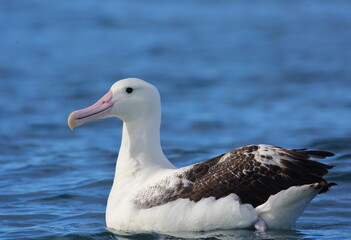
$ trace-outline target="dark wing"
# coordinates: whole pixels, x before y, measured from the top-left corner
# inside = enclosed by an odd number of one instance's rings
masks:
[[[162,193],[162,197],[158,199],[152,198],[143,198],[153,200],[145,202],[142,207],[147,208],[163,204],[181,198],[186,198],[196,202],[203,198],[214,197],[217,199],[227,196],[232,193],[238,195],[242,203],[248,203],[255,207],[260,205],[267,201],[270,196],[290,187],[317,183],[321,193],[328,191],[329,186],[336,185],[333,183],[327,183],[323,178],[332,166],[317,162],[309,159],[314,158],[322,159],[331,156],[335,154],[324,151],[310,151],[306,149],[288,149],[266,145],[250,145],[235,149],[225,154],[191,166],[185,169],[185,171],[175,176],[180,182],[167,187],[162,190],[159,184],[157,190]]]

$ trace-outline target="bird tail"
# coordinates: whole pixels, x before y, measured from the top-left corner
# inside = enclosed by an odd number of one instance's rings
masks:
[[[326,188],[322,186],[318,187],[319,183],[314,184],[308,184],[300,186],[293,186],[274,195],[270,196],[268,200],[265,203],[258,206],[255,209],[259,217],[264,220],[267,225],[268,229],[288,229],[294,226],[297,220],[309,203],[321,190]]]

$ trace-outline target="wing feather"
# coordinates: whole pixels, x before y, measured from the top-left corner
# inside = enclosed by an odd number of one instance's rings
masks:
[[[326,192],[330,186],[335,185],[334,183],[327,183],[323,178],[333,166],[324,164],[310,159],[315,158],[319,159],[329,157],[334,155],[333,153],[322,151],[303,149],[288,149],[267,145],[248,145],[234,150],[203,162],[198,163],[186,168],[174,177],[181,180],[176,186],[167,187],[168,185],[163,182],[156,184],[157,188],[162,197],[154,197],[148,200],[144,200],[144,204],[139,204],[140,207],[148,208],[164,204],[171,201],[181,198],[186,198],[196,202],[203,198],[212,197],[219,199],[233,193],[239,196],[242,203],[247,203],[251,204],[255,207],[264,203],[270,196],[275,194],[292,186],[297,186],[317,183],[320,188],[320,193]]]

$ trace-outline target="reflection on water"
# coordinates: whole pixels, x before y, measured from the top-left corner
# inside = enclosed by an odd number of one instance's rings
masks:
[[[253,231],[252,229],[221,230],[212,231],[206,232],[176,232],[160,234],[161,233],[132,233],[115,231],[110,229],[115,235],[118,240],[127,239],[190,239],[209,239],[216,240],[218,239],[223,240],[227,240],[231,239],[236,240],[259,239],[300,239],[304,237],[304,234],[296,230],[270,230],[266,232]]]

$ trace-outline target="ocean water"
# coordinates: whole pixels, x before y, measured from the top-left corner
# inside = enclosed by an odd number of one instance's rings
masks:
[[[28,0],[0,0],[0,228],[0,239],[253,239],[351,239],[351,4],[347,1],[165,1],[68,0],[56,1]],[[160,90],[163,108],[162,143],[165,153],[176,166],[183,166],[207,159],[246,144],[264,143],[294,148],[305,147],[333,151],[337,156],[322,162],[335,165],[326,179],[339,184],[330,191],[315,198],[292,230],[259,232],[250,229],[185,233],[111,232],[105,227],[104,216],[106,201],[112,182],[121,135],[121,122],[116,119],[106,119],[89,123],[71,132],[66,122],[70,112],[90,105],[100,98],[115,81],[126,77],[139,77],[155,85]]]

